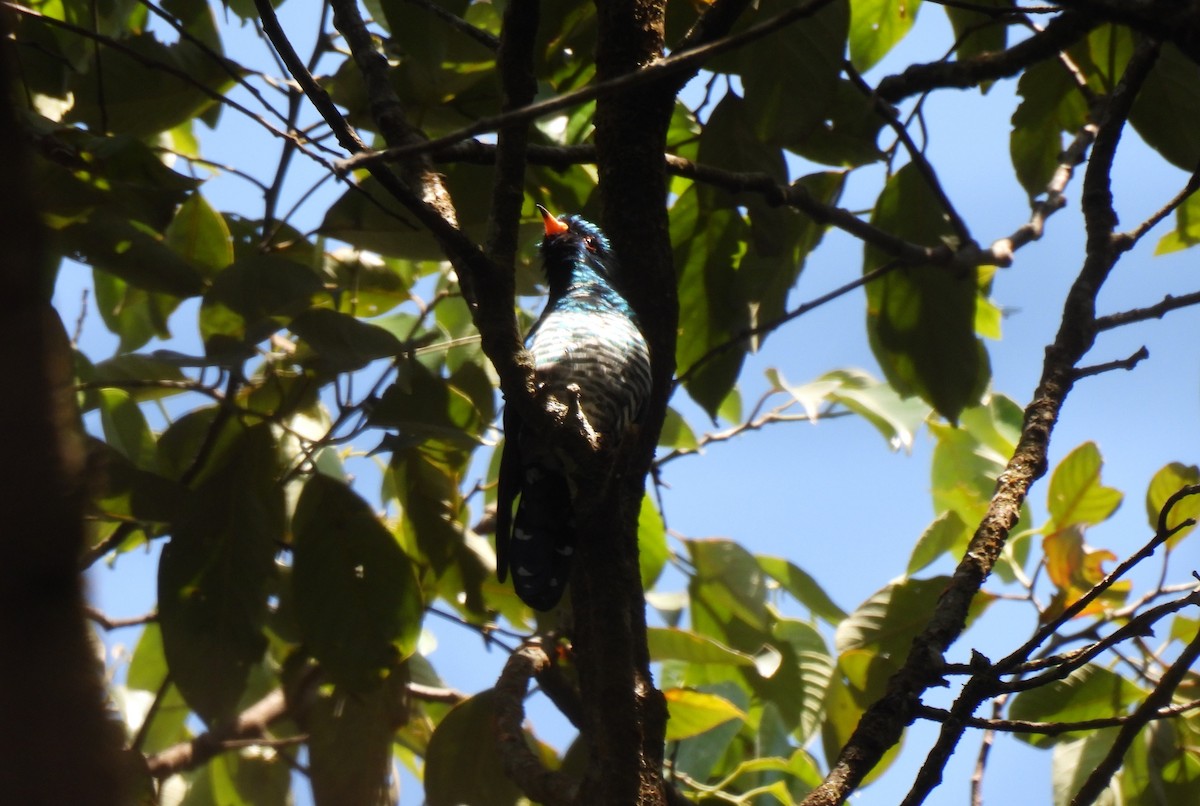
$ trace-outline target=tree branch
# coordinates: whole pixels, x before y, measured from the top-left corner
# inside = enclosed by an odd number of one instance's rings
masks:
[[[1064,401],[1072,386],[1074,367],[1091,346],[1095,336],[1094,300],[1121,253],[1112,240],[1115,224],[1108,179],[1116,146],[1135,96],[1155,59],[1155,48],[1141,46],[1130,61],[1124,76],[1103,110],[1093,154],[1084,181],[1084,207],[1089,233],[1086,259],[1066,299],[1062,323],[1054,343],[1047,349],[1041,380],[1027,409],[1019,441],[1004,471],[1000,474],[990,506],[923,631],[915,638],[903,667],[890,679],[886,693],[867,710],[823,783],[804,800],[807,806],[832,806],[843,801],[889,748],[895,745],[926,689],[940,682],[944,651],[957,639],[965,624],[970,602],[995,565],[1031,485],[1046,472],[1048,443]]]
[[[1122,726],[1106,756],[1089,776],[1071,802],[1071,806],[1085,806],[1094,802],[1107,787],[1110,780],[1120,766],[1124,756],[1143,727],[1150,721],[1158,717],[1159,710],[1168,705],[1177,688],[1200,656],[1200,629],[1196,635],[1162,676],[1159,683]]]
[[[889,76],[880,81],[876,91],[880,98],[891,104],[908,97],[941,88],[971,88],[984,82],[1013,76],[1032,64],[1050,58],[1075,43],[1102,22],[1090,14],[1079,12],[1065,12],[1048,23],[1043,31],[1004,51],[983,54],[968,60],[911,65],[900,74]]]
[[[505,771],[527,796],[538,802],[554,806],[572,803],[574,783],[562,773],[546,769],[528,745],[523,727],[525,715],[523,702],[528,690],[530,679],[551,668],[551,660],[536,638],[523,645],[510,655],[495,686],[495,725],[496,739]]]
[[[1070,722],[1044,722],[1017,720],[993,719],[970,717],[965,720],[966,726],[997,732],[1046,735],[1051,736],[1075,732],[1085,732],[1126,725],[1135,720],[1135,715],[1118,716]],[[1173,718],[1186,713],[1200,709],[1200,699],[1159,708],[1150,716],[1150,720]],[[944,709],[922,705],[917,708],[917,717],[937,722],[945,722],[949,717],[949,712]]]
[[[1167,295],[1160,302],[1148,307],[1133,309],[1096,318],[1096,326],[1098,331],[1111,330],[1129,324],[1150,319],[1160,319],[1168,312],[1195,305],[1200,304],[1200,292],[1195,292],[1178,297]]]

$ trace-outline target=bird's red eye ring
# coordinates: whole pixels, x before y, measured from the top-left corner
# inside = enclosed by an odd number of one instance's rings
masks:
[[[584,245],[587,250],[594,253],[598,251],[598,244],[596,239],[592,236],[586,236],[583,240]]]

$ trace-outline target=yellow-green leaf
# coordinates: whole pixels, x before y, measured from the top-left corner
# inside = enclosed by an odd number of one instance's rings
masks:
[[[1112,515],[1123,499],[1123,494],[1116,489],[1103,486],[1100,479],[1103,462],[1098,447],[1090,441],[1079,446],[1064,458],[1055,470],[1050,481],[1047,506],[1054,524],[1060,529],[1073,525],[1094,525],[1102,522]]]
[[[698,735],[733,719],[745,720],[746,714],[726,699],[713,694],[677,688],[665,690],[664,695],[667,702],[670,716],[667,727],[666,741],[676,741]]]

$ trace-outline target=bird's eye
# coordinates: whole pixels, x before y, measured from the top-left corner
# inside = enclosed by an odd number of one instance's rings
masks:
[[[586,236],[583,240],[583,244],[588,251],[595,253],[598,248],[598,244],[596,238],[592,236]]]

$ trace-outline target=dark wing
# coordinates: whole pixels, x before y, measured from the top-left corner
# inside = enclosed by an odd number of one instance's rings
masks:
[[[522,460],[520,450],[520,440],[521,422],[513,406],[505,405],[503,420],[505,437],[498,477],[495,541],[497,561],[497,576],[500,582],[506,581],[509,566],[509,547],[512,536],[513,505],[522,483]]]

